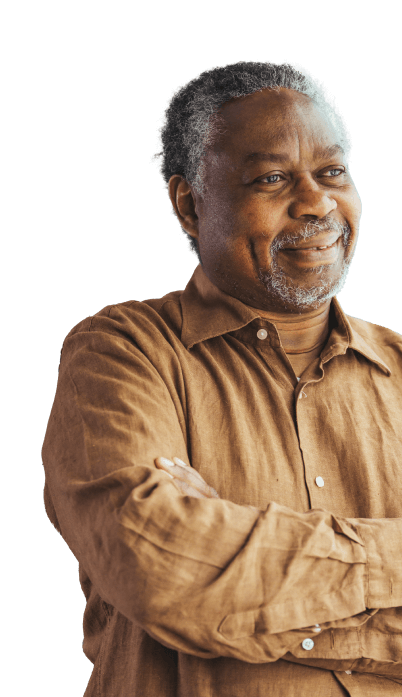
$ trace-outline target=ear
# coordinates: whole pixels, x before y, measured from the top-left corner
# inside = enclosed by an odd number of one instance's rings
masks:
[[[180,175],[174,175],[170,178],[168,186],[169,194],[175,213],[181,225],[191,237],[198,239],[199,234],[198,227],[198,217],[196,213],[196,203],[195,196],[189,183]]]

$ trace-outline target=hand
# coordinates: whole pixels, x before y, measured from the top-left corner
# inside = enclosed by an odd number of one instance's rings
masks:
[[[207,484],[198,472],[186,464],[178,458],[174,457],[173,461],[163,457],[159,457],[155,459],[155,464],[157,468],[162,470],[168,474],[173,480],[174,486],[184,495],[200,498],[220,498],[215,490]]]
[[[178,458],[173,457],[173,461],[163,457],[157,457],[154,462],[157,468],[162,470],[171,477],[176,487],[183,495],[187,495],[199,498],[220,498],[216,491],[208,485],[198,472]],[[245,506],[255,511],[260,511],[260,509],[250,505]]]

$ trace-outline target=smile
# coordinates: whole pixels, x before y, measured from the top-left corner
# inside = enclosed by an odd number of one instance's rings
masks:
[[[339,236],[332,244],[307,247],[299,247],[285,248],[278,252],[285,255],[292,263],[296,263],[301,265],[306,264],[309,266],[316,264],[330,264],[335,262],[339,253],[339,243],[341,238]]]

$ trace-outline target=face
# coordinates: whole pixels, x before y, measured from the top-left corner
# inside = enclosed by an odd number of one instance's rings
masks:
[[[291,90],[282,89],[278,91],[266,90],[226,103],[220,112],[224,120],[225,131],[206,156],[205,196],[197,195],[183,179],[171,177],[170,193],[182,225],[198,242],[204,271],[217,288],[260,310],[301,313],[325,304],[343,285],[356,245],[361,208],[360,200],[350,175],[333,127],[308,97]]]

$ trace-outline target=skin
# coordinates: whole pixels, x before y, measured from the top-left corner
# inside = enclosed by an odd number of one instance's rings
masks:
[[[199,498],[220,498],[216,491],[206,483],[199,473],[180,459],[175,457],[171,460],[161,457],[155,459],[155,466],[166,474],[172,479],[174,484],[181,494]],[[259,510],[252,506],[246,506],[254,510]]]
[[[198,241],[204,271],[212,283],[224,292],[259,310],[284,314],[290,318],[327,306],[344,285],[357,243],[361,214],[361,199],[349,172],[346,158],[340,154],[328,159],[314,159],[313,149],[332,145],[339,140],[332,126],[307,96],[291,90],[281,88],[279,92],[266,90],[226,103],[221,110],[227,130],[206,156],[206,191],[203,199],[182,176],[174,175],[169,182],[169,196],[178,219],[185,230]],[[337,260],[330,264],[299,264],[281,249],[286,244],[303,241],[318,234],[320,229],[342,233]],[[289,162],[279,165],[261,161],[243,165],[241,160],[251,152],[281,152],[289,154]]]
[[[172,176],[169,183],[169,194],[181,226],[198,241],[204,272],[213,284],[224,292],[261,311],[284,313],[291,318],[312,310],[278,299],[269,292],[260,277],[260,272],[269,274],[273,256],[270,246],[290,235],[296,237],[297,241],[278,251],[276,262],[290,283],[307,290],[315,286],[319,277],[334,283],[340,277],[344,260],[350,261],[355,251],[361,212],[361,202],[347,166],[343,152],[335,147],[338,143],[337,135],[331,124],[309,98],[292,90],[280,89],[279,91],[265,90],[226,103],[221,109],[225,130],[206,154],[206,184],[204,196],[199,195],[181,175]],[[349,245],[345,247],[338,232],[327,230],[308,240],[301,238],[300,233],[305,223],[323,220],[334,220],[350,229]],[[164,465],[159,457],[154,464],[172,475],[179,490],[187,465]],[[248,158],[252,153],[281,154],[281,159],[266,160],[255,157]],[[204,496],[211,496],[210,487],[195,488]],[[330,303],[329,299],[322,303],[323,311]],[[330,246],[320,252],[315,246]],[[317,276],[317,267],[322,267],[321,274]]]

